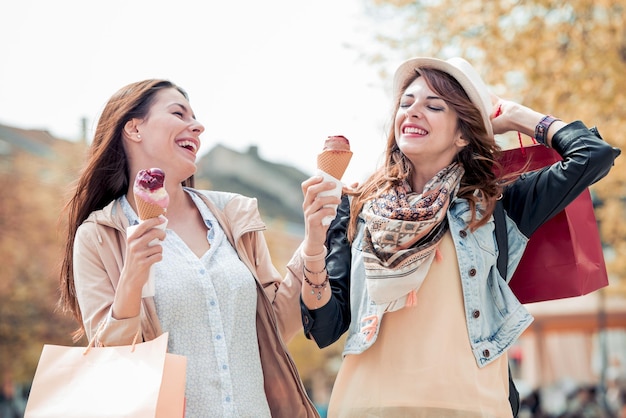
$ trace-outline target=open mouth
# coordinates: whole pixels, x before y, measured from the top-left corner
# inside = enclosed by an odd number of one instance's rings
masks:
[[[404,127],[402,131],[403,134],[412,134],[425,135],[429,132],[426,130],[412,126],[406,126],[408,127]]]
[[[177,145],[190,151],[194,153],[194,155],[197,151],[197,144],[194,142],[190,140],[184,140],[177,142]]]

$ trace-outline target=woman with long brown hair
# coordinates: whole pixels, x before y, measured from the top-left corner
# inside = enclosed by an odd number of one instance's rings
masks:
[[[230,193],[194,189],[193,181],[203,125],[197,121],[184,90],[166,80],[145,80],[125,86],[111,97],[101,114],[87,161],[68,204],[69,229],[61,277],[61,306],[81,324],[75,337],[85,336],[104,346],[130,345],[138,331],[143,340],[151,340],[165,331],[169,332],[168,351],[187,357],[186,417],[317,417],[318,413],[309,399],[285,344],[302,328],[299,316],[300,279],[289,274],[283,279],[273,265],[263,234],[265,226],[258,212],[256,199]],[[170,197],[166,215],[140,221],[133,189],[136,172],[158,167],[165,175],[164,187]],[[152,270],[154,277],[154,294],[141,294]],[[167,222],[167,229],[158,228]]]

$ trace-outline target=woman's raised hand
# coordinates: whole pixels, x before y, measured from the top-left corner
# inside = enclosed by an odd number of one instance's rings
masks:
[[[301,186],[304,198],[303,205],[302,204],[305,222],[305,238],[303,250],[306,254],[317,254],[322,252],[326,237],[328,226],[323,224],[323,219],[328,216],[332,217],[336,215],[336,207],[341,201],[340,197],[332,196],[319,196],[321,192],[332,190],[335,186],[334,182],[323,181],[323,177],[316,175],[304,181]]]

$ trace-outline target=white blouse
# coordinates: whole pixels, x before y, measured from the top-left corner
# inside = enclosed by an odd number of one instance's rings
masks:
[[[271,417],[266,398],[256,332],[256,314],[257,292],[254,277],[238,257],[215,218],[204,203],[193,193],[189,193],[202,216],[208,229],[207,237],[211,248],[199,259],[173,230],[166,229],[166,239],[162,242],[164,259],[153,266],[155,281],[155,301],[157,312],[163,331],[169,333],[168,352],[187,356],[186,418],[205,417]],[[121,201],[124,212],[133,226],[140,220],[123,196]]]

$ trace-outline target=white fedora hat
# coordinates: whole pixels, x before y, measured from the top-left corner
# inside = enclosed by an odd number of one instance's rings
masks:
[[[491,95],[487,87],[476,70],[465,59],[458,57],[451,58],[445,61],[440,59],[424,57],[416,57],[403,62],[398,68],[395,73],[393,83],[393,89],[394,97],[398,97],[407,79],[415,76],[416,69],[423,67],[436,69],[444,72],[456,79],[463,88],[471,100],[477,107],[481,113],[486,130],[489,136],[493,138],[493,131],[490,119],[490,115],[492,107]]]

